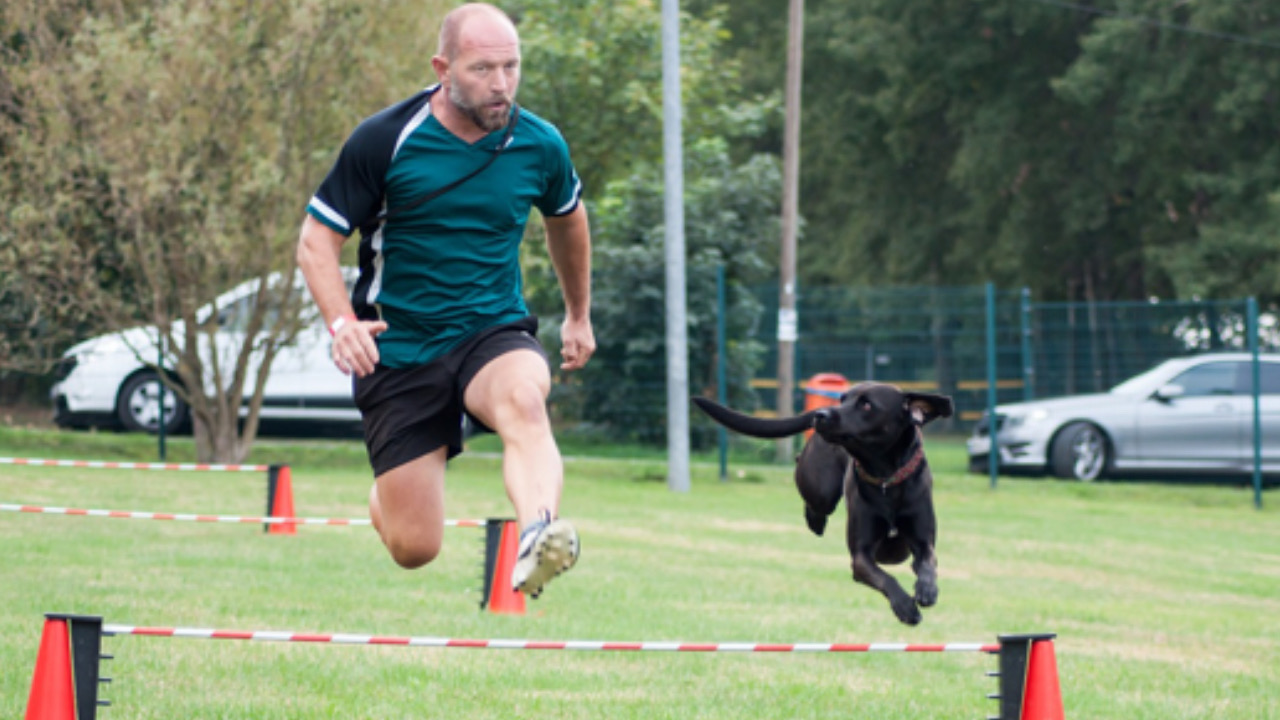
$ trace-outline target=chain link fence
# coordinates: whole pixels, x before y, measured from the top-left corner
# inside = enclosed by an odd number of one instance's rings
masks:
[[[1190,301],[1108,302],[1036,302],[1027,290],[974,287],[801,288],[797,302],[799,337],[794,346],[795,390],[793,405],[798,412],[805,407],[807,381],[821,374],[837,373],[851,382],[870,380],[892,383],[905,389],[951,395],[956,406],[955,417],[932,425],[936,432],[968,433],[989,405],[989,371],[994,364],[997,403],[1103,391],[1169,358],[1211,351],[1249,349],[1248,299]],[[592,422],[583,422],[578,412],[586,389],[571,382],[557,386],[552,399],[560,428],[660,444],[665,438],[665,371],[657,351],[642,370],[626,367],[610,368],[605,381],[620,383],[630,376],[625,393],[594,409]],[[728,337],[726,342],[752,345],[753,367],[734,366],[724,377],[724,395],[731,406],[763,416],[775,415],[777,386],[777,344],[778,293],[775,285],[750,288],[759,314],[748,337]],[[691,328],[690,393],[715,397],[720,394],[716,351],[702,349],[708,328]],[[1280,351],[1280,334],[1274,309],[1263,309],[1257,322],[1256,337],[1262,352]],[[695,448],[715,443],[715,426],[695,412],[691,417]],[[988,343],[989,326],[995,342]]]
[[[818,373],[837,372],[852,382],[871,380],[892,383],[908,389],[951,395],[958,409],[949,429],[965,432],[987,408],[989,363],[988,325],[994,330],[996,396],[998,403],[1104,391],[1168,358],[1213,351],[1249,350],[1248,299],[1191,301],[1107,302],[1035,302],[1027,290],[990,290],[984,287],[901,287],[893,288],[810,288],[799,296],[800,339],[795,346],[798,385]],[[757,292],[766,309],[759,339],[770,348],[753,382],[762,408],[775,408],[777,343],[769,341],[769,333],[776,332],[777,294],[764,287]],[[1255,332],[1261,352],[1280,350],[1275,313],[1262,312]],[[803,407],[803,388],[796,390],[795,407]]]

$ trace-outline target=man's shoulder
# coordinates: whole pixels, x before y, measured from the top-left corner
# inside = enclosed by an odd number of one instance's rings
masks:
[[[405,99],[384,108],[362,120],[352,134],[353,139],[358,139],[364,142],[397,143],[406,130],[420,124],[430,113],[429,100],[439,86],[434,85],[424,89]]]
[[[557,126],[524,106],[520,106],[520,115],[519,122],[529,129],[530,135],[540,143],[552,143],[558,145],[565,145],[565,139]]]

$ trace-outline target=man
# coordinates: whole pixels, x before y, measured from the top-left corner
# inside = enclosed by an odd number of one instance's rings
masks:
[[[364,120],[347,140],[336,163],[308,205],[297,252],[298,263],[333,336],[332,356],[339,368],[351,374],[375,481],[370,494],[370,518],[394,560],[406,569],[423,566],[438,556],[443,534],[446,461],[461,452],[463,415],[499,435],[504,445],[503,479],[522,531],[512,587],[536,598],[550,579],[573,566],[578,556],[578,536],[572,525],[558,517],[564,467],[545,412],[551,373],[523,298],[518,249],[532,205],[543,215],[549,252],[561,286],[566,314],[561,330],[563,371],[581,369],[596,349],[590,318],[590,237],[580,184],[563,138],[552,125],[514,104],[521,73],[519,36],[510,18],[490,4],[476,3],[459,6],[445,17],[432,65],[439,83]],[[359,278],[349,300],[338,265],[341,247],[355,228],[360,227]]]

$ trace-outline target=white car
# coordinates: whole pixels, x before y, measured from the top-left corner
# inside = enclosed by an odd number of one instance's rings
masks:
[[[1137,472],[1236,474],[1252,472],[1254,460],[1253,356],[1247,353],[1216,353],[1170,359],[1102,393],[999,404],[996,408],[999,467],[1089,481],[1103,476]],[[1280,354],[1263,354],[1259,366],[1262,471],[1268,474],[1280,473]],[[989,418],[981,419],[967,443],[970,471],[988,472],[991,443]]]
[[[157,329],[153,325],[95,337],[80,343],[66,351],[55,370],[57,382],[51,389],[56,424],[65,427],[112,427],[135,431],[159,432],[162,386],[153,367],[159,358]],[[278,350],[266,382],[260,418],[264,421],[311,421],[352,424],[361,420],[353,401],[351,378],[340,372],[330,358],[330,337],[320,315],[299,277],[296,287],[304,296],[302,315],[304,324],[293,341]],[[229,368],[244,339],[244,327],[256,297],[259,280],[247,281],[221,295],[213,305],[204,307],[197,316],[200,321],[209,321],[216,306],[218,328],[213,337],[223,368]],[[165,432],[183,430],[189,420],[189,408],[170,390],[163,393]],[[251,360],[246,385],[246,405],[258,367]],[[354,282],[354,269],[344,269],[349,284]]]

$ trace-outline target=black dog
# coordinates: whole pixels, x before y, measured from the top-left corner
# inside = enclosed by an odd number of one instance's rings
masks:
[[[795,483],[804,502],[806,523],[815,534],[823,535],[828,517],[836,508],[842,495],[846,497],[848,519],[846,539],[851,558],[854,579],[884,593],[899,620],[912,626],[923,620],[919,608],[933,606],[937,600],[935,540],[936,522],[932,499],[932,477],[924,456],[919,428],[938,417],[951,417],[954,405],[948,396],[905,392],[891,385],[864,381],[843,393],[838,405],[816,409],[788,419],[765,419],[742,414],[700,397],[693,398],[698,407],[726,428],[755,437],[780,439],[812,428],[814,432],[796,459]],[[878,565],[903,563],[909,554],[914,558],[912,568],[917,578],[914,597],[907,594],[898,581]]]

